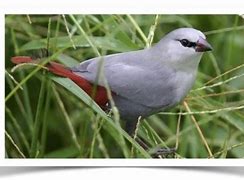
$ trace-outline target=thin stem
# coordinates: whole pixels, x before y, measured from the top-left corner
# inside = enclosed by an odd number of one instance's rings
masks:
[[[29,24],[33,24],[32,23],[31,19],[29,15],[26,15],[28,20]]]
[[[225,72],[221,74],[210,80],[203,85],[207,86],[205,85],[209,84],[219,78],[231,72],[239,69],[243,67],[244,67],[244,64],[242,64],[240,65]]]
[[[219,93],[213,93],[205,95],[199,96],[187,97],[186,100],[191,100],[203,98],[210,97],[218,96],[231,94],[240,93],[240,95],[243,91],[244,93],[244,89],[238,89],[240,90],[227,91]]]
[[[41,117],[43,105],[44,103],[44,96],[46,80],[45,82],[45,76],[42,77],[42,82],[40,91],[39,96],[37,107],[35,119],[33,133],[32,137],[30,153],[30,157],[36,157],[36,156],[38,152],[37,146],[38,144],[38,138],[41,127],[42,121]]]
[[[74,42],[72,38],[72,35],[69,30],[67,21],[64,14],[62,16],[64,20],[65,27],[69,37],[71,43],[74,49],[76,49],[75,43]]]
[[[13,76],[6,70],[5,69],[5,74],[7,74],[10,79],[12,79],[13,82],[17,85],[20,83],[18,82],[17,82]],[[24,87],[20,86],[20,89],[23,90],[23,88]]]
[[[33,134],[34,121],[34,117],[32,111],[32,107],[30,101],[29,90],[27,84],[23,84],[24,91],[22,91],[24,99],[24,106],[23,106],[26,112],[24,115],[26,118],[25,120],[27,125],[29,129],[30,134]],[[22,71],[20,71],[19,74],[21,79],[23,79],[25,77],[25,73]],[[16,94],[18,94],[17,92]]]
[[[75,146],[79,152],[81,152],[81,148],[79,142],[72,124],[68,114],[60,97],[57,91],[56,92],[56,88],[53,86],[52,88],[55,96],[57,100],[57,102],[60,108],[62,113],[63,113],[65,120],[66,123],[68,127],[69,131],[71,135],[72,140]]]
[[[155,20],[153,25],[151,25],[149,33],[147,38],[147,42],[146,47],[150,47],[152,43],[155,33],[156,28],[158,23],[159,15],[156,15],[155,18]]]
[[[17,145],[12,138],[8,133],[6,130],[5,133],[6,136],[12,144],[16,149],[17,151],[21,156],[21,157],[26,158],[24,154],[22,153],[20,149]]]
[[[87,35],[83,29],[80,25],[78,21],[77,21],[73,15],[69,15],[72,20],[76,25],[81,33],[91,46],[93,50],[96,54],[96,55],[101,56],[101,55],[96,47],[92,41]]]
[[[136,140],[138,133],[140,123],[141,119],[141,115],[138,119],[136,126],[135,132],[133,138],[135,140]],[[135,156],[134,155],[134,146],[132,146],[131,149],[131,157]]]
[[[49,109],[50,95],[50,80],[48,80],[47,84],[48,90],[47,88],[47,92],[44,109],[43,122],[41,137],[41,142],[40,153],[40,157],[43,157],[45,152],[46,143],[47,131],[47,122],[48,116],[47,118],[47,113]]]
[[[241,142],[241,143],[233,145],[229,147],[224,149],[224,150],[217,152],[211,157],[209,158],[213,158],[220,154],[221,154],[226,151],[226,152],[238,147],[243,146],[244,146],[244,142]]]
[[[97,139],[98,142],[99,144],[98,148],[99,147],[103,153],[105,157],[105,158],[109,158],[109,156],[106,148],[103,142],[102,138],[100,134],[100,131],[102,127],[104,121],[102,120],[101,119],[99,115],[97,115],[95,119],[94,121],[93,119],[92,129],[93,127],[94,133],[93,138],[92,140],[90,154],[90,158],[92,158],[93,157],[94,147],[96,139]]]
[[[238,78],[242,78],[240,77],[244,76],[244,72],[243,74],[237,75],[230,78],[224,81],[219,82],[211,85],[205,86],[192,90],[191,92],[202,90],[206,89],[211,88],[222,85],[223,84],[225,84],[229,82]]]
[[[131,22],[134,26],[142,38],[146,45],[146,47],[148,43],[148,39],[147,38],[137,23],[131,15],[126,15]]]
[[[22,115],[26,117],[27,114],[21,99],[20,98],[20,97],[17,92],[14,96],[15,98],[15,100],[19,108],[21,113],[22,113]],[[6,76],[6,80],[9,85],[10,89],[13,89],[14,88],[14,84],[13,83],[8,76]]]
[[[213,155],[205,138],[196,120],[194,116],[193,115],[189,116],[191,117],[191,119],[195,125],[200,136],[209,154],[209,157],[212,157]],[[183,102],[183,103],[186,109],[190,114],[191,112],[191,111],[186,101]]]
[[[167,112],[163,112],[157,114],[172,115],[189,115],[204,114],[209,114],[216,113],[224,111],[232,111],[237,110],[244,109],[244,105],[242,106],[234,107],[230,107],[219,109],[211,110],[207,111],[203,111],[189,112],[179,113]]]
[[[204,34],[207,35],[217,34],[231,31],[243,30],[244,28],[244,26],[238,26],[234,27],[226,28],[214,30],[205,32]]]
[[[98,145],[99,148],[102,152],[105,158],[109,158],[109,154],[107,150],[102,137],[100,133],[100,131],[103,125],[104,121],[104,120],[103,118],[100,122],[99,126],[97,131],[98,131],[97,135],[97,139],[99,143],[99,147]]]
[[[17,133],[18,131],[19,135],[19,136],[25,147],[28,152],[29,149],[29,144],[27,139],[20,125],[17,120],[13,115],[9,108],[7,107],[5,107],[6,112],[10,118],[14,127]]]
[[[178,118],[177,126],[176,135],[176,141],[175,150],[177,150],[179,145],[179,136],[180,132],[179,134],[180,128],[181,116],[182,118],[181,114],[180,114]],[[181,113],[181,109],[180,112]]]

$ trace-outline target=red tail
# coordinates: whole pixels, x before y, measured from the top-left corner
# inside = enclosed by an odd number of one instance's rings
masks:
[[[90,96],[92,96],[94,85],[82,77],[75,74],[68,68],[67,68],[61,64],[55,62],[51,62],[46,65],[46,66],[50,72],[51,72],[56,75],[68,78],[72,80],[74,82],[81,88]],[[93,99],[94,99],[97,104],[102,107],[105,107],[108,100],[107,93],[105,88],[101,86],[97,86],[96,93]],[[15,56],[17,57],[13,57],[11,60],[14,64],[29,63],[37,63],[39,62],[34,60],[30,57],[26,56]]]

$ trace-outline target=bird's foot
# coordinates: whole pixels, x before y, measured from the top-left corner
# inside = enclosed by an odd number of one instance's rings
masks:
[[[152,155],[150,156],[153,158],[175,158],[175,154],[177,149],[175,148],[160,148],[154,149],[153,153],[151,150],[151,153],[150,152],[149,149],[150,149],[146,143],[141,139],[140,138],[136,138],[137,143],[139,143],[143,148],[144,149],[149,152]]]
[[[173,158],[175,157],[176,149],[177,148],[159,148],[161,149],[157,149],[156,152],[155,152],[151,155],[153,159],[154,158]]]

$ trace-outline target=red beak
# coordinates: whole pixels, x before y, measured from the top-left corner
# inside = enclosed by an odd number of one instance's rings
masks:
[[[195,51],[197,52],[201,52],[212,51],[213,49],[211,45],[205,40],[207,39],[202,39],[204,38],[200,37],[196,44]]]

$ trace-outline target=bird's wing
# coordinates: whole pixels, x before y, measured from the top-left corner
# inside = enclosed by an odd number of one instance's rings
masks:
[[[171,94],[173,94],[174,90],[173,84],[168,80],[173,77],[173,73],[169,68],[157,67],[151,68],[150,65],[145,65],[145,55],[144,57],[141,52],[140,55],[129,54],[116,56],[107,56],[102,60],[103,66],[104,71],[103,72],[111,90],[115,93],[136,103],[151,107],[155,107],[166,106],[171,103],[172,99]],[[97,58],[86,61],[73,69],[72,70],[76,73],[94,83],[97,79],[97,73],[99,68],[100,62],[98,58]],[[104,86],[104,82],[101,77],[98,81],[98,85]]]

